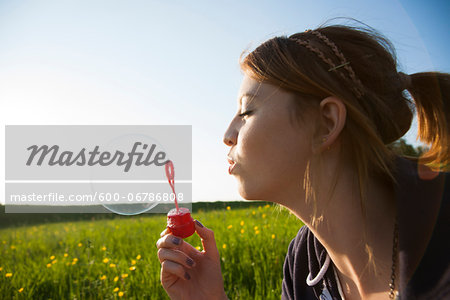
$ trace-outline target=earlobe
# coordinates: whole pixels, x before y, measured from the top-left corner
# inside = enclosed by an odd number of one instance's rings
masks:
[[[321,137],[320,135],[321,142],[321,146],[319,147],[321,151],[328,149],[335,143],[343,129],[346,121],[346,107],[342,100],[334,96],[331,96],[324,99],[320,102],[320,113],[322,124]]]

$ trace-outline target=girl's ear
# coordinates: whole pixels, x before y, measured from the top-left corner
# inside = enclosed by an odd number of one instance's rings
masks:
[[[330,147],[335,143],[343,129],[346,121],[346,107],[344,103],[338,98],[334,96],[329,97],[325,98],[320,102],[319,117],[321,118],[321,128],[317,137],[318,141],[317,146],[314,150],[316,152],[320,152]]]

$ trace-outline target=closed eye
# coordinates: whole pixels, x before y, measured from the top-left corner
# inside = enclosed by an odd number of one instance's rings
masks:
[[[251,111],[246,111],[242,113],[238,115],[238,116],[242,117],[248,115],[249,115],[253,112]]]

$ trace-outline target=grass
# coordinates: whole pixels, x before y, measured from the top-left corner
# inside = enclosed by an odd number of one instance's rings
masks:
[[[160,265],[157,257],[155,244],[165,225],[166,219],[164,215],[149,215],[123,219],[56,223],[22,227],[14,227],[0,230],[0,295],[6,299],[169,299],[159,282]],[[194,211],[193,216],[198,219],[206,226],[214,230],[222,261],[222,272],[227,294],[230,299],[279,299],[281,294],[282,268],[288,245],[302,225],[300,221],[285,210],[281,210],[271,205],[266,205],[253,208],[204,211]],[[201,244],[199,237],[195,235],[185,240],[198,248]]]

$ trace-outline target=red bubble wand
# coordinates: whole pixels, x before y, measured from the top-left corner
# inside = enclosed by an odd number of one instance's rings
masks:
[[[174,235],[179,237],[184,238],[191,236],[195,231],[195,225],[190,213],[189,209],[182,207],[180,209],[178,205],[174,187],[174,167],[172,161],[169,160],[165,166],[166,175],[168,179],[170,185],[175,196],[175,200],[176,210],[174,209],[170,210],[167,216],[167,227]]]

